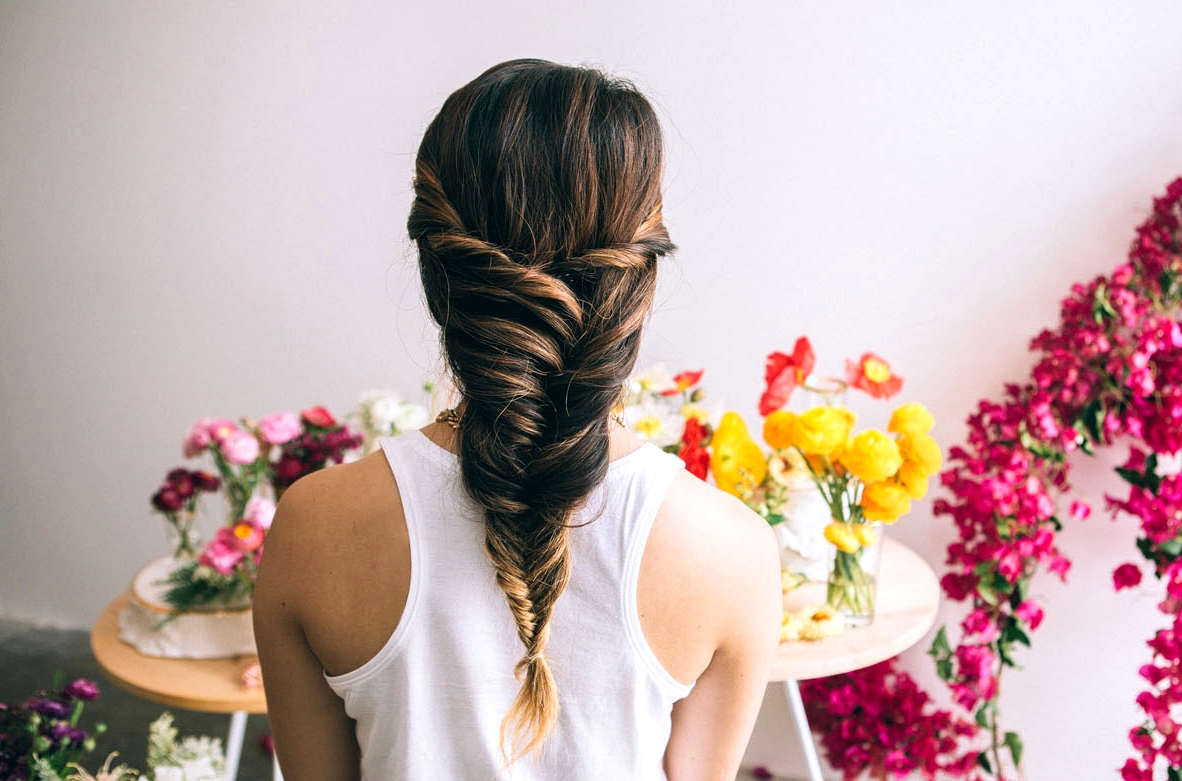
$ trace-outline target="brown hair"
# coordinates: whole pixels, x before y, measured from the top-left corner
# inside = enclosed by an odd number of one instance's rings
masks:
[[[438,325],[450,370],[464,400],[458,435],[464,488],[484,510],[487,550],[525,651],[515,670],[522,686],[501,726],[501,743],[508,759],[529,753],[541,745],[557,723],[558,695],[545,654],[552,610],[570,575],[568,540],[571,517],[607,473],[609,415],[636,360],[642,328],[655,293],[657,260],[674,249],[661,216],[662,139],[656,113],[635,87],[592,69],[561,66],[540,60],[516,60],[497,65],[451,95],[428,128],[419,149],[408,231],[416,243],[427,305]]]

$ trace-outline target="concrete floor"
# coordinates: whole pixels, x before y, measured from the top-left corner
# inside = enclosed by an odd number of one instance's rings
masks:
[[[83,765],[93,773],[109,752],[119,751],[119,761],[144,770],[149,724],[167,709],[174,715],[178,736],[205,735],[221,738],[224,746],[231,719],[226,715],[208,714],[167,707],[138,698],[121,690],[102,674],[90,650],[88,632],[81,630],[46,629],[0,619],[0,702],[22,702],[40,689],[50,686],[55,674],[60,672],[65,683],[81,677],[94,680],[100,688],[100,697],[85,707],[81,726],[90,730],[97,721],[107,724],[107,733],[98,738],[97,749]],[[264,781],[271,778],[271,758],[259,746],[259,737],[268,730],[266,716],[250,716],[238,776],[243,781]]]

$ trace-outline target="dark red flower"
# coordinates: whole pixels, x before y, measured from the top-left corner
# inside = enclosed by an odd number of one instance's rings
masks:
[[[152,498],[152,505],[161,512],[166,513],[175,513],[182,509],[184,502],[182,498],[171,485],[166,485],[157,491]]]
[[[203,471],[195,471],[190,473],[193,483],[198,490],[209,492],[214,492],[218,490],[221,484],[220,479],[214,475]]]
[[[186,500],[192,496],[195,489],[194,482],[189,471],[182,468],[178,468],[169,472],[166,478],[167,483],[176,493],[182,500]]]

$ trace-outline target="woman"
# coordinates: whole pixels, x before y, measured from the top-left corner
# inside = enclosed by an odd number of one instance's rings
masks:
[[[738,502],[683,471],[679,460],[637,439],[611,416],[636,359],[642,329],[653,299],[658,261],[673,249],[661,217],[662,140],[654,110],[634,88],[593,70],[522,59],[496,66],[450,96],[426,132],[418,153],[409,231],[418,246],[422,283],[462,402],[425,429],[385,441],[381,453],[304,478],[285,494],[271,530],[255,593],[255,626],[277,752],[288,781],[307,779],[734,779],[760,704],[779,631],[780,571],[773,535],[763,521]]]

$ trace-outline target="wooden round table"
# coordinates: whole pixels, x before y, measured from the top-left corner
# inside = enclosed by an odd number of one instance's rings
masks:
[[[802,702],[797,681],[851,672],[891,658],[917,643],[933,627],[939,607],[940,589],[937,578],[931,567],[913,551],[901,543],[888,537],[884,541],[878,580],[876,614],[873,623],[866,627],[845,629],[841,634],[818,641],[788,641],[780,644],[769,679],[773,682],[782,682],[794,716],[812,781],[822,781],[820,766]],[[785,611],[825,603],[825,584],[809,583],[786,595],[784,602]]]
[[[98,617],[91,634],[91,648],[101,669],[116,685],[140,697],[169,706],[198,711],[233,714],[226,746],[226,778],[235,779],[248,713],[261,714],[267,712],[263,688],[248,689],[243,685],[241,674],[244,667],[258,659],[254,655],[217,659],[182,659],[145,656],[119,638],[118,618],[130,598],[124,594],[110,603]],[[275,764],[276,778],[281,778]]]

